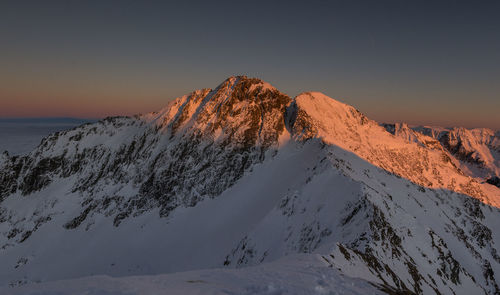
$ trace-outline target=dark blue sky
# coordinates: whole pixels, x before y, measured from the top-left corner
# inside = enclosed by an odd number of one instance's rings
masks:
[[[241,74],[262,78],[293,97],[303,91],[319,91],[354,106],[378,121],[404,121],[417,124],[456,125],[500,128],[500,2],[478,1],[461,2],[457,1],[233,1],[169,3],[165,1],[1,1],[0,9],[0,117],[35,116],[63,116],[98,117],[108,115],[140,113],[159,109],[171,99],[198,88],[212,88],[229,76]]]

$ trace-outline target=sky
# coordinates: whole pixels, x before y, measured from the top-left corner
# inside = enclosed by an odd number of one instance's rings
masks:
[[[198,1],[26,1],[0,1],[0,117],[66,117],[99,118],[112,115],[129,115],[159,110],[171,100],[197,89],[214,88],[229,76],[240,75],[261,78],[292,97],[304,91],[318,91],[355,107],[373,119],[382,122],[404,122],[429,125],[500,128],[500,1]]]

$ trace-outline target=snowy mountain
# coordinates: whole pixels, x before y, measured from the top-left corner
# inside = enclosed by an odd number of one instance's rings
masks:
[[[449,128],[422,126],[409,126],[403,123],[398,123],[394,124],[382,124],[390,132],[411,141],[421,143],[430,141],[429,137],[438,141],[451,157],[455,158],[457,163],[463,172],[472,177],[478,177],[488,179],[498,178],[500,174],[500,133],[486,128],[467,129],[462,127],[458,128]]]
[[[447,136],[412,129],[405,125],[381,126],[352,107],[315,92],[304,93],[292,99],[265,82],[240,76],[229,78],[213,90],[204,89],[176,99],[159,112],[133,117],[115,117],[50,135],[30,154],[13,157],[5,154],[0,157],[0,283],[3,293],[26,293],[37,289],[70,294],[91,288],[103,288],[103,293],[151,294],[147,289],[139,290],[123,282],[133,280],[156,288],[174,286],[172,293],[194,292],[196,286],[185,282],[199,281],[218,286],[210,290],[215,295],[231,289],[234,294],[272,294],[294,290],[296,294],[325,293],[340,289],[347,293],[498,294],[500,278],[499,233],[495,230],[500,224],[500,188],[484,181],[484,176],[467,166],[470,158],[486,164],[477,169],[498,176],[498,137],[487,132],[449,132]],[[66,279],[63,283],[34,283]],[[114,282],[122,282],[123,289],[117,289]],[[234,278],[241,286],[230,283]]]

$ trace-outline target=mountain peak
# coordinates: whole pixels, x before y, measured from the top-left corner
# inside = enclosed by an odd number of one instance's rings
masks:
[[[332,119],[335,118],[342,120],[349,120],[353,119],[357,120],[363,117],[367,118],[363,115],[353,107],[332,98],[320,92],[305,92],[298,95],[295,99],[298,105],[308,111],[309,114],[314,117],[320,117]]]
[[[294,99],[294,111],[296,118],[291,119],[291,125],[294,133],[297,138],[301,138],[320,137],[326,140],[332,136],[337,136],[341,134],[346,138],[357,131],[360,127],[371,122],[369,119],[353,107],[329,97],[319,92],[304,92]]]
[[[230,142],[236,146],[260,146],[267,147],[277,145],[279,136],[284,132],[284,111],[291,101],[290,97],[282,93],[270,84],[259,79],[242,76],[233,76],[226,79],[214,89],[206,89],[198,90],[178,98],[171,102],[168,106],[158,113],[152,113],[142,117],[148,122],[152,122],[165,132],[173,135],[202,137],[208,140],[226,144]]]
[[[233,87],[237,85],[250,85],[249,91],[252,91],[258,88],[262,91],[268,90],[273,91],[277,91],[277,89],[269,83],[262,80],[258,78],[248,77],[244,75],[239,75],[237,76],[233,76],[229,77],[216,87],[215,90],[226,87],[231,86]]]

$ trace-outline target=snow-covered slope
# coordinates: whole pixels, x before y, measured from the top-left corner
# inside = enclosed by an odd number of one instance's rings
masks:
[[[293,255],[274,262],[262,264],[258,266],[238,269],[218,269],[202,270],[163,275],[123,277],[116,278],[103,275],[78,279],[52,282],[14,288],[0,287],[0,293],[5,294],[41,295],[88,294],[140,295],[163,294],[177,295],[194,294],[212,295],[221,294],[247,295],[258,294],[268,295],[279,294],[332,294],[332,289],[338,294],[352,295],[357,294],[384,294],[380,289],[364,280],[350,278],[342,274],[336,269],[325,267],[319,255]]]
[[[319,93],[305,93],[297,97],[294,101],[297,117],[291,125],[294,133],[299,139],[315,137],[320,138],[327,144],[338,146],[345,150],[353,152],[358,156],[379,167],[422,186],[436,188],[446,188],[450,190],[464,193],[479,199],[488,204],[500,207],[500,200],[486,192],[491,189],[489,184],[483,184],[481,180],[466,176],[460,168],[456,166],[450,157],[439,145],[435,140],[418,135],[423,139],[418,142],[411,141],[405,136],[393,136],[377,123],[369,119],[352,107],[339,102]]]
[[[304,93],[292,99],[265,82],[244,77],[231,77],[213,90],[199,90],[175,100],[160,112],[134,117],[111,118],[52,135],[44,140],[38,148],[26,156],[0,158],[0,285],[12,286],[97,275],[123,276],[148,275],[224,267],[231,268],[262,264],[270,272],[278,272],[284,257],[305,252],[304,260],[294,264],[294,272],[313,267],[329,278],[324,291],[335,288],[339,273],[361,282],[370,282],[375,290],[446,294],[499,293],[500,258],[497,253],[500,237],[495,230],[500,224],[500,189],[469,174],[437,140],[401,125],[392,133],[353,108],[319,93]],[[318,284],[313,275],[300,290],[313,290]],[[218,271],[213,274],[241,275],[236,270]],[[163,277],[168,282],[184,276],[179,274]],[[86,287],[93,279],[88,277],[83,283]],[[65,289],[63,284],[47,285]]]
[[[500,133],[486,128],[467,129],[462,127],[458,128],[449,128],[425,126],[409,126],[403,123],[398,123],[394,124],[382,124],[389,132],[410,142],[416,142],[422,144],[432,143],[433,144],[439,143],[443,148],[466,175],[473,177],[483,178],[491,183],[500,176]]]

